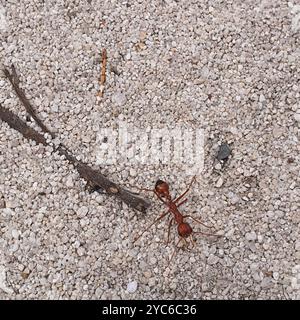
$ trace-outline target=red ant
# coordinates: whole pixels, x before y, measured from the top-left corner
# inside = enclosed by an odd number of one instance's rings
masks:
[[[195,175],[191,182],[186,191],[176,198],[172,199],[169,191],[169,187],[168,183],[161,180],[159,180],[156,182],[154,190],[150,189],[141,189],[141,190],[154,192],[159,199],[168,207],[168,210],[162,214],[143,231],[139,236],[135,237],[134,242],[135,242],[149,229],[156,223],[165,217],[167,214],[172,213],[173,215],[169,222],[168,231],[167,245],[168,245],[170,236],[170,230],[174,220],[177,225],[178,234],[180,238],[176,245],[175,251],[173,253],[169,261],[169,264],[172,259],[180,242],[184,240],[187,245],[187,240],[192,234],[196,234],[198,233],[210,236],[215,236],[215,234],[212,234],[200,232],[194,232],[192,228],[189,223],[183,220],[187,218],[191,218],[198,223],[208,228],[213,228],[210,226],[208,226],[203,223],[190,215],[182,215],[178,208],[187,201],[187,198],[180,202],[179,201],[187,194],[196,178]],[[194,240],[192,236],[191,239],[194,246]]]

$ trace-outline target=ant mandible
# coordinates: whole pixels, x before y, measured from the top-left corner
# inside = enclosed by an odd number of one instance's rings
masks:
[[[199,231],[195,233],[189,223],[184,220],[190,218],[196,222],[208,228],[213,228],[206,225],[197,219],[190,215],[182,215],[178,208],[187,201],[187,198],[181,201],[180,201],[190,190],[192,185],[197,178],[194,176],[186,191],[173,200],[170,194],[169,187],[167,182],[160,180],[156,182],[154,190],[150,189],[139,189],[141,190],[154,192],[157,197],[168,207],[167,211],[163,213],[155,220],[139,235],[135,237],[134,242],[135,242],[148,230],[155,224],[169,214],[173,214],[173,217],[169,220],[168,231],[167,244],[168,246],[170,235],[170,230],[174,220],[177,225],[177,229],[179,237],[179,240],[175,246],[175,250],[172,255],[169,262],[171,261],[178,247],[179,243],[183,240],[187,244],[188,244],[186,239],[190,237],[193,234],[202,234],[210,236],[215,236],[215,234],[205,233]],[[194,245],[194,240],[192,236],[191,240]]]

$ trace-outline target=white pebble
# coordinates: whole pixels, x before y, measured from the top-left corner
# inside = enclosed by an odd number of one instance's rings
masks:
[[[298,279],[296,277],[292,277],[291,280],[291,287],[294,289],[298,289],[300,286],[300,284],[298,284]]]
[[[257,241],[260,243],[264,242],[263,241],[263,236],[262,235],[258,235],[257,237]]]
[[[255,271],[257,272],[254,272],[252,276],[255,281],[259,282],[263,279],[262,278],[259,272]]]
[[[231,192],[229,192],[228,195],[229,201],[230,199],[231,204],[233,204],[233,205],[238,203],[240,200],[240,199],[235,193]]]
[[[136,281],[132,281],[128,283],[127,288],[127,292],[130,293],[134,293],[137,289],[138,284],[137,283]]]
[[[246,240],[251,241],[255,241],[257,237],[255,232],[253,231],[252,231],[248,233],[247,232],[245,236]]]
[[[10,208],[2,208],[0,212],[2,212],[2,215],[7,218],[7,217],[11,217],[10,216],[14,215],[14,210],[13,210]]]
[[[112,100],[113,103],[119,106],[123,106],[126,102],[126,97],[124,93],[118,92],[117,93],[113,95]]]
[[[66,181],[66,186],[70,188],[73,187],[74,184],[72,176],[69,176]]]
[[[53,113],[57,113],[58,111],[58,105],[54,104],[50,107],[51,112]]]
[[[220,188],[223,184],[224,181],[222,177],[220,177],[217,181],[215,186],[218,188]]]
[[[215,166],[216,171],[217,170],[221,170],[222,169],[222,165],[219,163],[218,162]]]
[[[259,100],[260,102],[264,102],[266,100],[264,95],[262,94],[260,94]]]
[[[84,248],[83,247],[79,247],[77,250],[77,254],[80,256],[83,256],[85,252]]]
[[[15,252],[19,249],[19,245],[16,243],[14,243],[10,248],[11,252]]]
[[[13,209],[17,207],[18,207],[18,203],[17,200],[9,200],[7,201],[6,202],[6,207],[9,208]]]
[[[46,173],[50,173],[53,172],[53,167],[51,166],[46,166],[48,167],[44,167],[44,169]]]
[[[83,206],[79,208],[78,210],[78,214],[81,218],[82,217],[86,216],[89,210],[87,206]]]
[[[151,257],[149,262],[150,262],[151,265],[153,265],[157,263],[157,259],[155,257]]]
[[[209,265],[213,265],[217,263],[219,259],[218,257],[214,255],[210,255],[207,260],[207,262]]]
[[[300,273],[300,265],[295,265],[292,269],[292,273],[295,274],[296,274]]]
[[[277,272],[273,272],[273,277],[277,282],[279,279],[279,273]]]
[[[294,119],[298,122],[300,122],[300,111],[294,114]]]
[[[19,231],[15,229],[14,228],[11,232],[12,236],[14,239],[18,239],[19,237]]]

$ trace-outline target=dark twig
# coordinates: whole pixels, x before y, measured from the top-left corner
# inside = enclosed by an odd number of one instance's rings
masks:
[[[13,79],[15,84],[16,85],[18,86],[20,81],[19,80],[16,70],[14,65],[12,64],[11,66]]]
[[[128,205],[137,210],[143,212],[150,206],[150,202],[111,181],[98,171],[91,168],[87,165],[80,161],[78,161],[64,145],[60,144],[55,150],[61,155],[64,155],[66,159],[74,165],[82,178],[86,180],[89,185],[95,187],[99,187],[97,191],[101,193],[103,189],[109,194],[118,197]],[[40,133],[30,127],[16,115],[0,104],[0,119],[8,124],[12,128],[20,132],[26,139],[33,140],[44,145],[48,144],[46,139],[43,134]],[[8,78],[21,101],[27,111],[41,128],[45,132],[49,134],[53,137],[55,136],[42,122],[37,116],[32,106],[22,90],[18,87],[18,79],[14,70],[12,75],[5,68],[4,72],[7,78]]]
[[[54,139],[54,134],[50,132],[40,119],[36,114],[34,110],[29,101],[22,90],[19,86],[19,79],[16,72],[15,68],[12,64],[12,75],[7,69],[3,69],[3,71],[5,75],[8,79],[13,87],[17,95],[18,96],[29,115],[33,118],[43,131],[49,133]]]
[[[29,140],[33,140],[44,145],[47,145],[46,139],[43,135],[39,133],[35,130],[30,127],[16,115],[6,108],[4,107],[0,104],[0,116],[1,120],[7,123],[12,128],[20,132],[25,138]]]

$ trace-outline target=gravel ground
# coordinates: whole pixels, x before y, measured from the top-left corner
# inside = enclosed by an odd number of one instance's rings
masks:
[[[56,132],[63,143],[90,165],[95,165],[99,148],[99,131],[101,127],[114,128],[120,119],[139,128],[172,127],[178,124],[203,129],[205,136],[205,151],[204,168],[190,192],[189,201],[182,206],[182,211],[193,215],[214,226],[221,237],[196,236],[196,246],[189,251],[181,249],[168,267],[168,260],[174,249],[176,230],[172,229],[172,242],[165,246],[166,220],[153,228],[133,245],[133,237],[163,211],[161,203],[149,194],[154,204],[144,217],[116,200],[103,194],[88,194],[75,169],[51,149],[26,141],[19,133],[0,123],[0,299],[300,299],[299,180],[300,64],[300,3],[279,0],[193,1],[176,0],[130,1],[66,1],[0,1],[0,65],[9,66],[13,62],[20,74],[22,86],[46,125]],[[103,172],[122,185],[152,188],[158,178],[166,179],[174,192],[178,193],[186,188],[191,179],[179,164],[134,164],[121,160],[113,165],[101,165]],[[25,119],[25,113],[7,80],[0,74],[0,103]],[[101,64],[100,54],[103,47],[108,51],[107,79],[103,98],[97,97]],[[224,140],[231,146],[232,154],[223,167],[215,158],[219,146]],[[191,221],[192,228],[199,230],[199,226]]]

